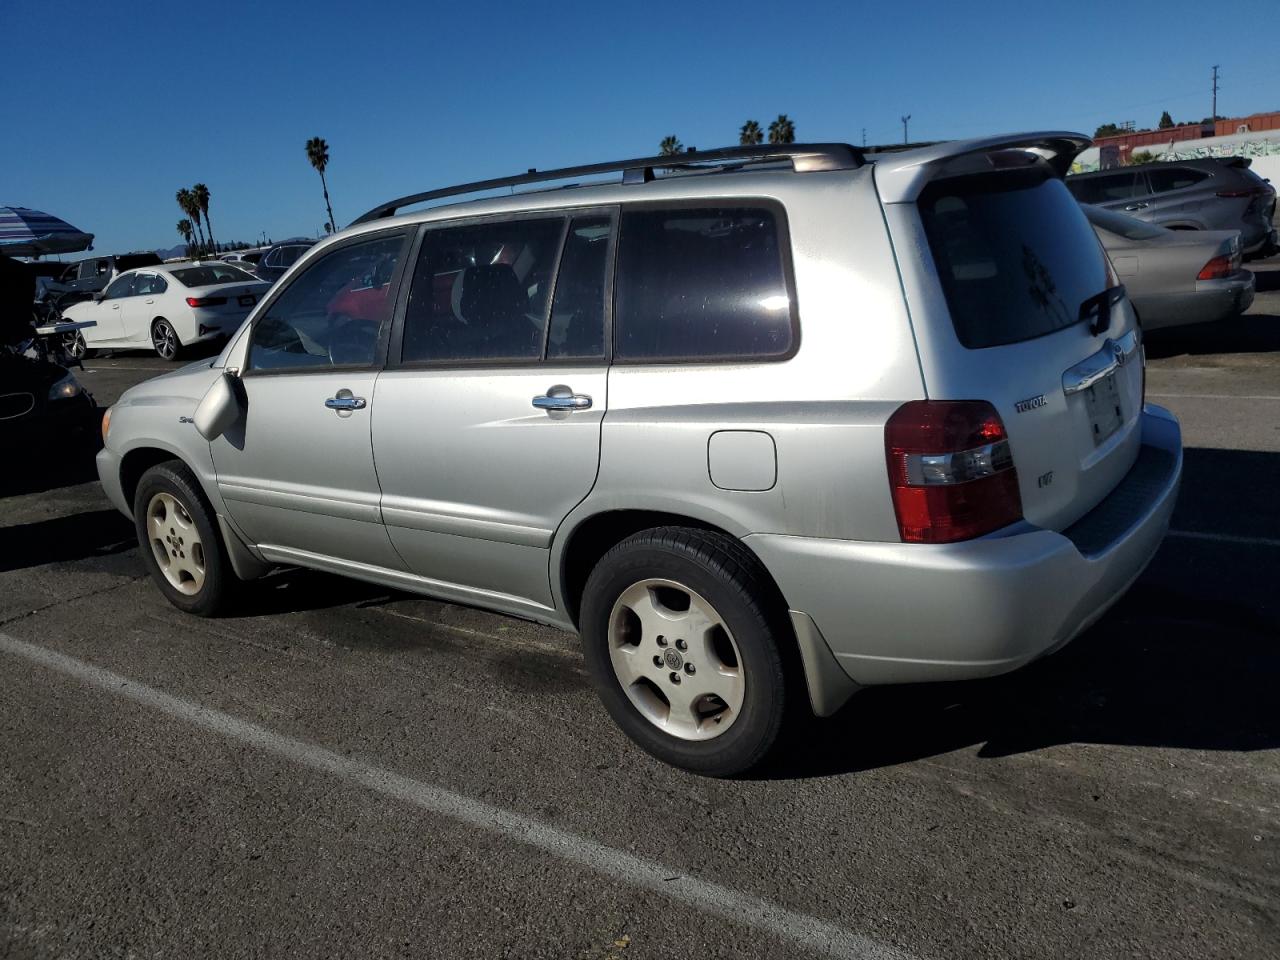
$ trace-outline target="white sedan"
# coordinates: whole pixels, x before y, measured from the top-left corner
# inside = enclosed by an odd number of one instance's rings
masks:
[[[215,261],[195,261],[140,268],[122,273],[92,300],[78,303],[63,311],[63,318],[71,322],[93,321],[94,325],[73,334],[66,347],[78,359],[99,348],[127,349],[152,347],[163,359],[176,360],[183,349],[197,343],[231,336],[271,284],[259,279],[232,264]]]

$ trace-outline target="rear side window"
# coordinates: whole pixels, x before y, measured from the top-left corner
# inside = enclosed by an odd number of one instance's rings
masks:
[[[565,242],[555,287],[546,354],[549,359],[588,358],[602,357],[604,352],[604,323],[609,243],[611,231],[611,217],[601,215],[573,218]]]
[[[545,340],[550,284],[565,225],[563,216],[516,220],[493,221],[428,230],[424,236],[410,291],[401,358],[403,362],[442,361],[524,361],[541,359]]]
[[[1109,288],[1104,255],[1090,224],[1062,182],[1038,170],[951,178],[929,184],[918,203],[928,241],[959,340],[967,348],[985,348],[1032,339],[1079,323],[1082,303]]]
[[[1152,168],[1147,171],[1147,176],[1153,193],[1159,193],[1182,189],[1193,186],[1208,178],[1208,174],[1194,169],[1183,167],[1172,167],[1164,169]]]
[[[277,263],[282,266],[290,266],[297,261],[300,257],[308,248],[307,246],[297,245],[280,248]]]
[[[791,353],[794,342],[794,301],[785,270],[783,224],[771,206],[754,205],[630,209],[622,212],[615,303],[615,357],[625,361],[657,361],[780,358]]]
[[[1134,171],[1103,176],[1071,178],[1067,181],[1071,193],[1082,203],[1097,204],[1119,201],[1148,194],[1146,184],[1141,173]]]

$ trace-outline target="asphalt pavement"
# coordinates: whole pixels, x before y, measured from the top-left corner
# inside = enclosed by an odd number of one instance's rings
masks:
[[[630,745],[593,698],[574,637],[544,627],[300,570],[272,576],[237,617],[199,621],[170,608],[146,577],[129,523],[106,503],[84,456],[48,471],[10,463],[0,513],[0,957],[539,957],[632,960],[679,957],[1274,957],[1280,954],[1280,469],[1280,264],[1257,266],[1261,292],[1250,314],[1231,323],[1149,335],[1148,397],[1179,414],[1187,448],[1184,486],[1170,536],[1149,569],[1116,608],[1060,654],[997,681],[865,691],[837,716],[800,730],[757,778],[711,782],[661,765]],[[103,405],[168,365],[140,353],[90,360],[82,378]]]

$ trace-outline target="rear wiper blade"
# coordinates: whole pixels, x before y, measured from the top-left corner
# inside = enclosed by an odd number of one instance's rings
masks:
[[[1080,306],[1078,317],[1081,322],[1092,314],[1093,318],[1089,328],[1091,334],[1097,335],[1110,328],[1112,308],[1126,296],[1126,290],[1123,283],[1105,290],[1083,301]]]

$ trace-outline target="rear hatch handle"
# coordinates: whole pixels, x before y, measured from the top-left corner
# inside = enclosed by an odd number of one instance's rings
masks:
[[[1136,331],[1132,330],[1118,340],[1107,339],[1099,351],[1064,372],[1062,381],[1064,393],[1068,395],[1083,392],[1128,363],[1138,348],[1138,337]]]

